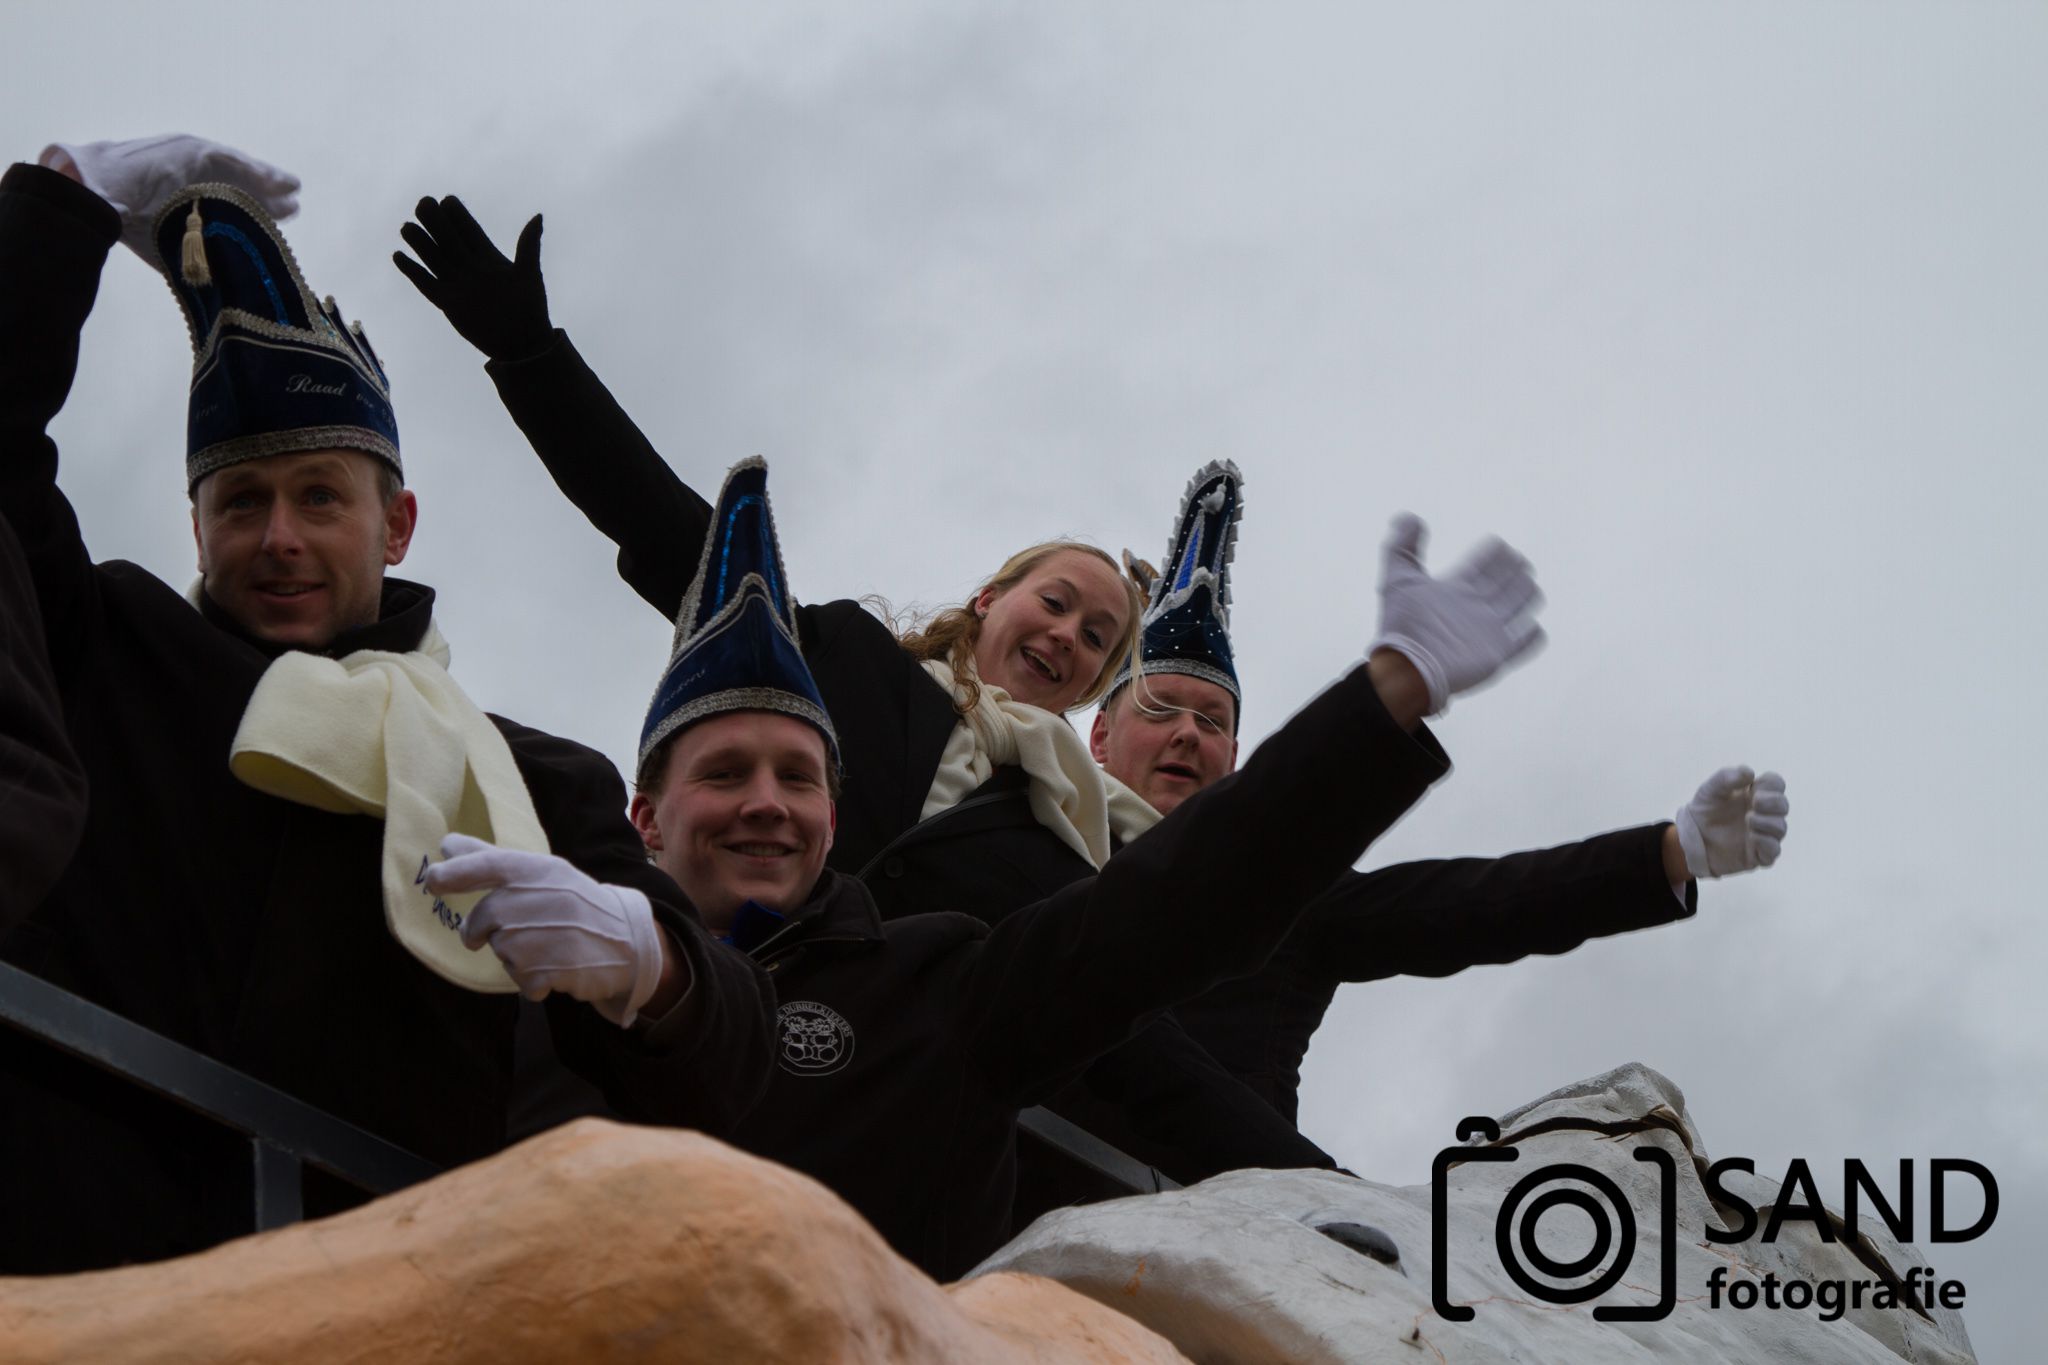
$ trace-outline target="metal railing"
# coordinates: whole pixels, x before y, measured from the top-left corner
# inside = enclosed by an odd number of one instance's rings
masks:
[[[303,1217],[303,1174],[308,1165],[373,1196],[393,1192],[438,1174],[440,1168],[370,1133],[11,965],[0,961],[0,1022],[180,1105],[248,1141],[251,1230],[263,1230],[298,1221]]]
[[[1024,1134],[1055,1149],[1062,1157],[1090,1172],[1116,1193],[1145,1194],[1181,1189],[1181,1185],[1154,1168],[1134,1158],[1059,1115],[1039,1106],[1020,1113],[1019,1126]]]
[[[304,1171],[311,1166],[371,1196],[388,1194],[439,1174],[441,1168],[366,1131],[8,963],[0,962],[0,1022],[205,1118],[248,1144],[249,1184],[247,1227],[256,1232],[299,1221],[304,1216]],[[1180,1188],[1173,1180],[1048,1110],[1035,1107],[1019,1116],[1025,1139],[1043,1144],[1086,1173],[1104,1194],[1140,1194]]]

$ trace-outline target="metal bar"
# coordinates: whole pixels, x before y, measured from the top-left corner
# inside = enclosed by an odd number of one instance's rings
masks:
[[[253,1178],[253,1226],[257,1232],[300,1222],[303,1217],[302,1164],[298,1158],[258,1137],[251,1139]]]
[[[1142,1163],[1063,1117],[1041,1107],[1034,1107],[1021,1112],[1018,1126],[1134,1195],[1181,1189],[1181,1185],[1154,1168]]]
[[[185,1106],[298,1161],[311,1164],[373,1194],[390,1193],[440,1173],[436,1166],[378,1137],[11,965],[0,961],[0,1020]]]

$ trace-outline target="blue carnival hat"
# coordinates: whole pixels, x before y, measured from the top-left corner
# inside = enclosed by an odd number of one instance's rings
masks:
[[[723,484],[695,577],[678,615],[674,648],[643,727],[635,768],[644,770],[652,751],[681,729],[718,714],[746,710],[778,711],[809,722],[823,734],[835,769],[840,761],[836,733],[799,645],[794,602],[789,593],[766,487],[767,465],[754,456],[734,466]]]
[[[1177,673],[1192,676],[1224,688],[1242,705],[1228,630],[1229,591],[1228,574],[1242,512],[1242,476],[1233,462],[1219,460],[1197,470],[1183,494],[1163,571],[1150,584],[1148,605],[1142,619],[1140,665],[1147,674]],[[1132,680],[1128,663],[1111,684],[1110,695]]]
[[[345,324],[332,298],[316,301],[275,223],[255,200],[228,185],[200,183],[175,194],[155,222],[153,237],[159,258],[189,325],[195,365],[188,403],[187,486],[221,468],[250,459],[327,448],[357,449],[373,455],[403,476],[387,377],[358,324]]]

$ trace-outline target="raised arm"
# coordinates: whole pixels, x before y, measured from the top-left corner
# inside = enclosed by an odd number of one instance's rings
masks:
[[[100,275],[114,242],[124,241],[155,266],[150,237],[156,215],[170,196],[189,183],[207,180],[231,183],[253,195],[280,219],[296,209],[297,178],[234,149],[181,133],[127,141],[50,145],[35,164],[15,164],[0,184],[0,355],[0,511],[13,527],[37,593],[52,665],[61,681],[73,663],[94,590],[91,564],[72,508],[57,487],[58,452],[46,429],[64,404],[77,370],[80,333],[95,301]]]
[[[58,451],[46,429],[62,407],[75,376],[81,330],[95,300],[101,269],[122,228],[119,215],[109,203],[69,177],[38,165],[15,164],[0,181],[0,274],[8,282],[0,297],[0,407],[0,511],[16,535],[48,638],[50,662],[60,679],[67,673],[91,601],[91,565],[73,509],[57,487]]]
[[[696,568],[711,515],[711,506],[675,474],[550,318],[539,260],[542,220],[538,214],[523,229],[511,260],[504,257],[459,200],[423,198],[401,233],[419,261],[395,252],[394,263],[480,352],[508,410],[565,496],[617,547],[620,577],[669,620],[674,619]]]

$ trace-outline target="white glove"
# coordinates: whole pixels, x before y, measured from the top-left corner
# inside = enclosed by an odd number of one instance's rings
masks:
[[[1788,826],[1784,778],[1775,773],[1754,774],[1747,766],[1723,768],[1704,781],[1691,801],[1677,812],[1674,821],[1689,872],[1696,878],[1714,878],[1772,865],[1779,857]]]
[[[1379,631],[1366,653],[1381,647],[1393,648],[1412,661],[1428,686],[1430,715],[1444,712],[1452,695],[1476,688],[1538,646],[1545,637],[1533,618],[1544,602],[1527,561],[1498,538],[1488,539],[1444,578],[1431,578],[1420,559],[1428,530],[1420,519],[1406,512],[1394,518],[1384,547]]]
[[[185,134],[167,134],[149,138],[79,144],[50,144],[37,159],[41,166],[76,175],[80,182],[111,204],[122,216],[122,242],[154,267],[159,267],[152,239],[154,221],[168,199],[186,186],[203,182],[227,183],[253,196],[275,219],[284,220],[297,212],[298,177],[227,146]]]
[[[629,1026],[659,985],[664,954],[649,899],[637,889],[597,882],[558,856],[503,849],[464,834],[450,833],[440,844],[444,860],[427,869],[424,886],[433,894],[488,890],[462,923],[463,944],[474,951],[488,942],[525,998],[538,1001],[554,990],[592,1004],[605,1018],[623,1028]]]

